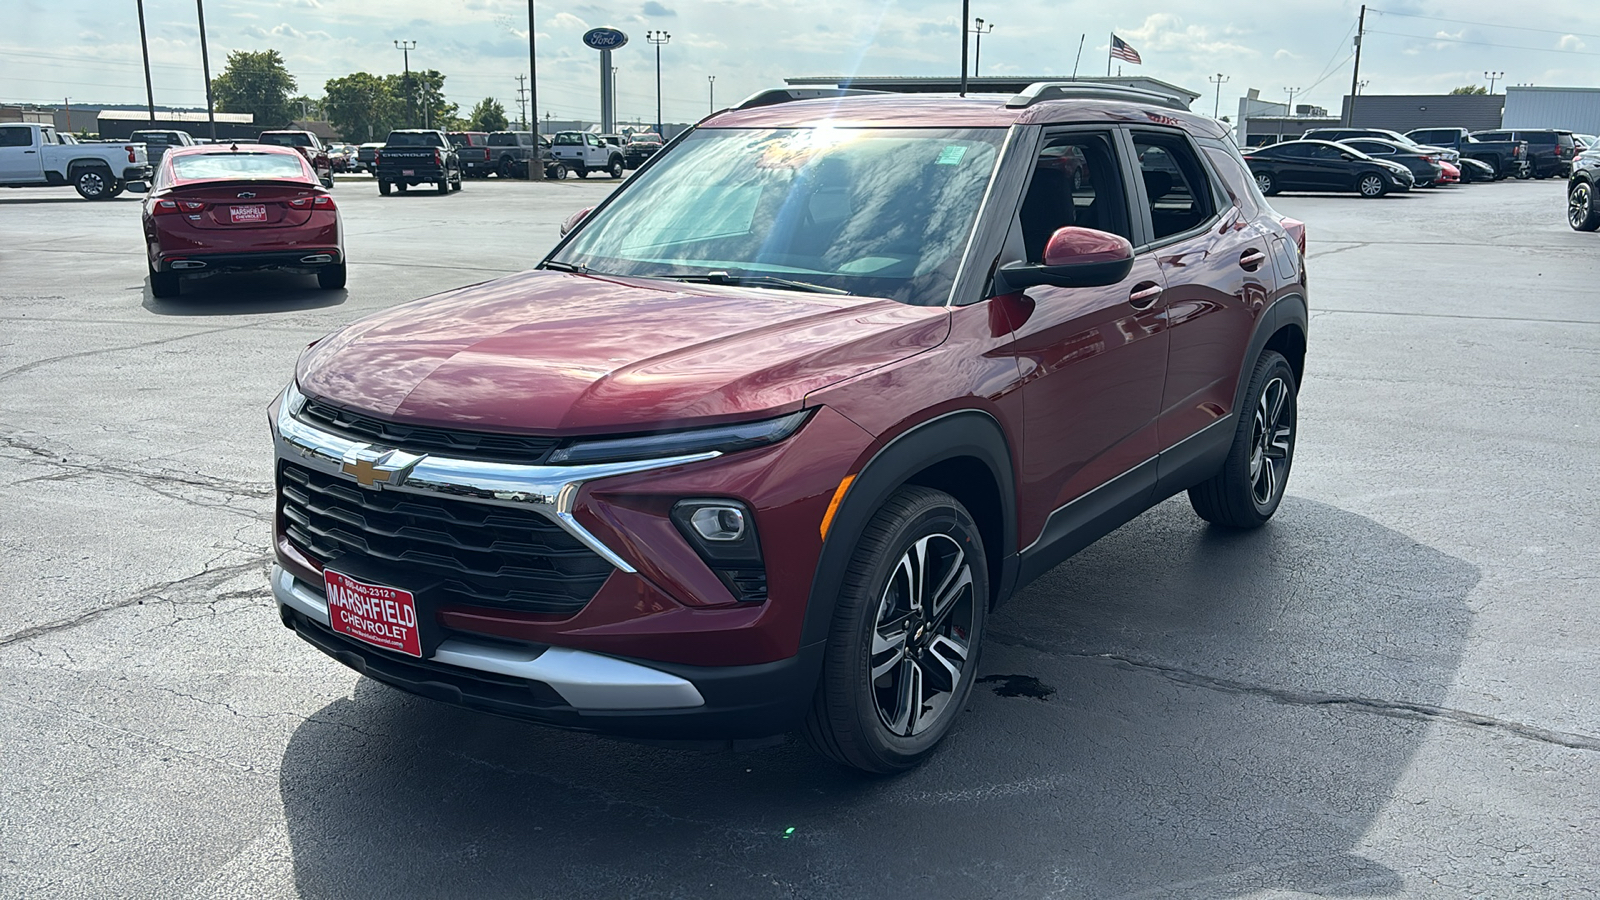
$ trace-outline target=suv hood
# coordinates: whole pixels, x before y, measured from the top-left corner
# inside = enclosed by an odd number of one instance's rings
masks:
[[[484,430],[591,433],[645,431],[754,418],[800,409],[807,393],[934,348],[949,334],[948,312],[941,307],[913,307],[888,300],[583,275],[537,270],[402,305],[353,324],[307,349],[295,374],[302,391],[327,401],[399,421]]]

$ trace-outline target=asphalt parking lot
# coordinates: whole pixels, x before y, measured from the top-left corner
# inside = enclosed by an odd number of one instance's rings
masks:
[[[1599,581],[1600,238],[1567,229],[1559,183],[1506,181],[1381,199],[1283,195],[1273,205],[1308,223],[1313,317],[1297,457],[1286,501],[1270,527],[1243,536],[1208,530],[1178,497],[1118,531],[1030,587],[992,620],[978,691],[944,748],[924,767],[891,781],[862,778],[815,757],[800,743],[745,753],[699,753],[626,744],[477,716],[366,682],[282,628],[266,585],[271,459],[264,413],[304,345],[344,322],[415,297],[525,269],[555,241],[558,222],[612,189],[609,178],[551,184],[468,182],[461,194],[379,197],[370,181],[342,180],[335,191],[349,234],[349,290],[320,292],[311,278],[254,275],[188,283],[179,300],[153,300],[145,282],[136,197],[90,204],[66,189],[0,191],[0,870],[0,897],[341,897],[1579,897],[1600,886],[1600,621],[1592,614]]]

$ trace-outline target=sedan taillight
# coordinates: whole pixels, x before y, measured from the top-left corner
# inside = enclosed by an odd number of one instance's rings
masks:
[[[320,195],[313,197],[304,197],[289,201],[288,206],[297,209],[333,210],[337,208],[331,196]]]
[[[205,209],[205,203],[197,201],[161,200],[154,205],[153,214],[158,216],[165,215],[176,215],[197,213]]]

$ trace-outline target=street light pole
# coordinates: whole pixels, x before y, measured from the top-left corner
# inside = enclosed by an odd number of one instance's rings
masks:
[[[962,0],[962,39],[960,73],[960,96],[965,97],[968,90],[968,62],[969,44],[968,35],[970,27],[969,13],[970,9],[970,0]]]
[[[665,140],[664,130],[662,120],[661,81],[661,46],[669,42],[671,37],[668,32],[660,30],[647,31],[647,41],[656,47],[656,75],[657,101],[656,134]]]
[[[1226,83],[1232,79],[1222,73],[1218,73],[1213,77],[1207,79],[1217,86],[1213,118],[1218,118],[1220,111],[1220,91],[1221,85]]]
[[[714,90],[715,75],[708,75],[708,113],[715,113]]]
[[[531,181],[543,181],[545,173],[539,154],[539,129],[537,99],[537,69],[535,48],[536,32],[535,0],[528,0],[528,29],[530,70],[528,84],[529,110],[529,120],[532,126],[532,146],[529,151],[531,155],[531,162],[526,167],[527,179]]]
[[[212,141],[216,142],[216,125],[212,87],[209,72],[209,62],[203,8],[203,0],[197,0],[198,21],[203,67],[206,89],[208,119],[209,125],[209,136]]]
[[[1295,87],[1284,87],[1285,90],[1288,95],[1288,101],[1286,113],[1290,117],[1294,116],[1293,101],[1295,95],[1302,92],[1302,89]]]
[[[155,128],[155,113],[153,99],[153,93],[143,4],[143,0],[138,0],[137,4],[143,57],[144,72],[147,90],[147,102],[151,128]]]
[[[974,60],[972,73],[974,78],[979,77],[981,64],[981,42],[982,36],[992,31],[995,24],[991,22],[986,25],[984,19],[977,17],[974,32],[976,34]]]
[[[1488,91],[1489,95],[1494,95],[1495,82],[1504,78],[1505,73],[1502,71],[1486,71],[1484,74],[1489,83]]]
[[[409,51],[416,48],[416,40],[407,41],[395,40],[393,42],[396,49],[401,49],[404,56],[404,72],[405,91],[407,102],[407,117],[406,124],[408,128],[413,126],[414,122],[413,113],[413,101],[414,89],[409,71]]]

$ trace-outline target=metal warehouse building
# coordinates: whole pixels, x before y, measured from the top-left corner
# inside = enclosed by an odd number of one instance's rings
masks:
[[[1457,127],[1472,130],[1490,130],[1502,127],[1502,109],[1509,106],[1508,97],[1500,95],[1390,95],[1363,94],[1353,97],[1346,95],[1343,99],[1342,119],[1351,123],[1351,127],[1388,129],[1401,132],[1427,127]]]
[[[1587,134],[1600,134],[1600,88],[1523,87],[1509,86],[1506,91],[1503,127],[1526,129],[1562,129]]]

